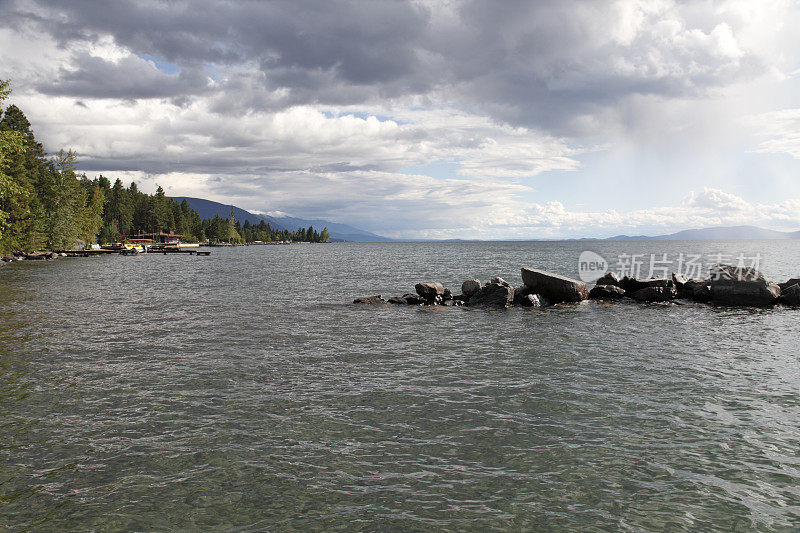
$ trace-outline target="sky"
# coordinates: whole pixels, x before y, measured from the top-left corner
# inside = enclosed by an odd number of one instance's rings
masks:
[[[699,0],[377,1],[166,2],[0,1],[0,79],[10,79],[14,91],[9,101],[21,107],[48,152],[70,148],[78,152],[82,172],[135,182],[147,193],[162,185],[168,195],[203,197],[256,212],[332,220],[396,238],[536,239],[667,233],[689,228],[749,224],[780,230],[800,229],[800,0]]]

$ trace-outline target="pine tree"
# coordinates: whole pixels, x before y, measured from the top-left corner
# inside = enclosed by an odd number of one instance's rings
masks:
[[[85,193],[80,187],[75,172],[77,160],[77,154],[71,150],[65,151],[61,149],[56,156],[54,162],[56,168],[55,203],[51,217],[50,230],[50,248],[57,250],[73,248],[81,235],[81,227],[80,212],[85,202]]]
[[[3,113],[3,120],[0,124],[0,252],[6,252],[19,247],[19,220],[29,214],[29,206],[31,194],[31,190],[23,177],[24,173],[23,165],[25,150],[24,137],[17,131],[8,127],[8,109],[4,114],[1,106],[0,113]],[[0,80],[0,104],[5,101],[11,91],[9,82]]]

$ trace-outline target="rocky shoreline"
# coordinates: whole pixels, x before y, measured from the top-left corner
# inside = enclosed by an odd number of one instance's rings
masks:
[[[611,271],[599,279],[590,291],[586,283],[549,272],[530,268],[521,268],[523,285],[516,288],[501,278],[495,277],[485,284],[476,279],[463,281],[459,295],[437,282],[425,282],[416,284],[414,293],[409,293],[384,300],[380,295],[355,298],[354,304],[384,304],[422,306],[460,306],[498,308],[523,307],[541,307],[565,303],[574,303],[588,299],[608,301],[618,301],[625,298],[648,303],[681,300],[723,306],[763,307],[778,304],[800,307],[800,278],[794,278],[779,284],[773,283],[757,270],[729,265],[716,265],[711,268],[709,277],[703,280],[689,279],[675,273],[669,278],[655,278],[644,280],[628,277],[621,278]]]
[[[22,253],[7,255],[0,257],[0,264],[7,262],[30,260],[35,260],[39,261],[52,260],[62,257],[67,257],[66,253],[43,251],[38,252]]]

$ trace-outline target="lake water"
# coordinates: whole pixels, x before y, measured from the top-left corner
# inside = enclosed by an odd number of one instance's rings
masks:
[[[457,291],[464,279],[500,276],[519,286],[522,265],[576,276],[579,252],[588,248],[610,259],[625,254],[760,256],[760,269],[777,282],[800,274],[800,241],[770,242],[648,242],[412,243],[263,246],[212,249],[211,257],[148,255],[15,263],[0,267],[0,529],[71,530],[487,530],[797,530],[800,526],[800,309],[727,309],[704,306],[584,303],[553,308],[492,311],[461,308],[373,307],[348,304],[355,296],[404,294],[420,281],[438,280]]]

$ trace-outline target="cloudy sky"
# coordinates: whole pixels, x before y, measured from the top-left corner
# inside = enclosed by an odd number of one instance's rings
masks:
[[[796,0],[695,0],[379,1],[170,2],[0,1],[0,78],[13,80],[12,101],[23,109],[47,149],[74,148],[86,173],[134,180],[147,192],[161,184],[169,194],[204,197],[260,212],[279,212],[342,222],[396,238],[545,238],[664,232],[717,225],[752,224],[775,229],[800,230],[800,2]]]

